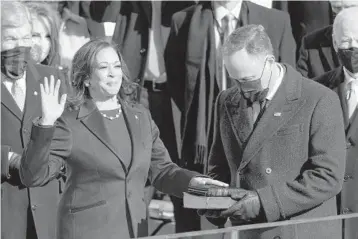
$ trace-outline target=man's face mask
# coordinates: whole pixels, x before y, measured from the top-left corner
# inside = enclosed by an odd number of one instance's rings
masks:
[[[13,80],[15,80],[19,79],[23,76],[27,66],[28,60],[30,56],[30,47],[15,47],[15,48],[8,50],[2,51],[1,54],[1,72],[8,77]]]
[[[239,82],[239,86],[241,90],[244,97],[244,98],[249,99],[253,102],[255,101],[264,99],[266,96],[269,88],[263,89],[262,82],[262,80],[264,76],[264,73],[266,69],[266,65],[267,61],[266,59],[261,75],[259,79],[242,82]],[[271,79],[271,71],[270,73],[270,77],[269,82]]]
[[[358,48],[356,47],[351,47],[353,48],[345,49],[338,49],[338,51],[337,53],[340,60],[344,67],[349,71],[354,74],[358,73]]]

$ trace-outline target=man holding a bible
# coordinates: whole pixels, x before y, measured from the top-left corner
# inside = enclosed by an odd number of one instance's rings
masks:
[[[340,192],[343,181],[346,154],[343,119],[338,96],[332,91],[311,80],[305,78],[289,65],[276,62],[271,42],[263,27],[259,25],[247,25],[236,30],[231,34],[223,47],[224,62],[229,76],[236,82],[236,86],[221,92],[216,101],[214,138],[209,157],[208,174],[213,178],[230,184],[230,188],[212,188],[203,194],[212,197],[222,196],[231,197],[233,204],[226,209],[217,210],[207,209],[199,209],[199,214],[205,216],[214,224],[219,226],[225,224],[229,217],[233,225],[269,222],[284,220],[332,216],[337,214],[336,195]],[[335,220],[308,224],[299,224],[280,227],[247,230],[238,232],[240,239],[249,239],[253,238],[264,239],[282,238],[289,239],[305,238],[326,239],[341,239],[341,221]]]

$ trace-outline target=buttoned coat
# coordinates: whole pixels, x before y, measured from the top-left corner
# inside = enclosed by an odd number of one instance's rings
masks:
[[[57,165],[65,161],[67,165],[67,179],[65,189],[60,203],[58,215],[58,239],[93,239],[104,238],[108,239],[129,238],[143,236],[137,233],[139,224],[146,219],[146,205],[144,199],[144,189],[147,178],[160,191],[182,197],[182,193],[186,191],[190,180],[198,174],[178,167],[171,161],[168,153],[159,136],[159,131],[147,110],[141,105],[122,102],[122,112],[130,135],[132,151],[129,168],[127,168],[122,161],[122,155],[115,150],[110,139],[105,127],[103,118],[94,103],[89,99],[78,110],[64,111],[63,120],[59,120],[57,127],[43,128],[33,125],[31,140],[25,153],[21,166],[21,178],[27,186],[40,186],[47,183],[57,171]],[[71,137],[68,137],[67,131],[71,133]]]
[[[345,139],[347,151],[346,166],[343,187],[338,199],[339,199],[339,213],[343,214],[350,213],[358,213],[358,189],[357,191],[358,180],[358,119],[357,115],[353,116],[349,121],[348,110],[344,93],[345,91],[341,85],[344,81],[344,74],[343,67],[339,67],[319,77],[315,78],[316,81],[328,87],[336,92],[340,98],[343,114],[345,126],[345,131],[346,135]],[[353,238],[358,235],[358,218],[344,220],[344,238],[347,239]]]
[[[37,117],[41,116],[41,100],[39,82],[42,82],[43,78],[51,75],[62,79],[61,72],[52,67],[29,63],[26,72],[26,97],[24,109],[22,113],[16,103],[4,84],[1,84],[1,187],[1,239],[15,239],[26,238],[26,234],[32,238],[36,233],[38,239],[54,239],[56,232],[56,223],[55,219],[59,198],[60,182],[56,180],[39,188],[27,188],[21,183],[17,169],[9,170],[8,159],[8,152],[14,152],[20,155],[30,138],[32,120]],[[28,229],[28,221],[33,216],[35,227],[35,232]]]
[[[268,222],[286,220],[332,216],[337,214],[336,196],[342,188],[346,152],[345,147],[343,119],[338,97],[334,92],[315,82],[304,78],[290,66],[285,65],[287,69],[283,81],[258,122],[247,143],[243,143],[244,134],[243,113],[241,94],[237,88],[232,88],[221,93],[217,99],[214,139],[209,158],[209,175],[216,179],[224,181],[235,187],[257,191]],[[340,221],[327,221],[327,222],[293,225],[240,232],[240,239],[252,238],[263,239],[283,238],[288,239],[302,239],[306,238],[325,239],[341,239],[341,228]]]

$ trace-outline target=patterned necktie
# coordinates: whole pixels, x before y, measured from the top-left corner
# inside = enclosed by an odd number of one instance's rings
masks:
[[[353,87],[353,84],[357,84],[353,81],[352,81],[347,84],[347,95],[346,100],[347,98],[348,114],[350,119],[352,115],[353,115],[357,106],[357,96],[355,91],[355,87]]]
[[[21,86],[20,85],[19,80],[15,80],[17,81],[14,81],[12,86],[11,88],[11,92],[14,98],[14,99],[21,111],[23,111],[25,103],[25,93]]]

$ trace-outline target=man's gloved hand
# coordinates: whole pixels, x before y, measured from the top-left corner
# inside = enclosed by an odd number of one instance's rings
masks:
[[[244,223],[247,222],[255,222],[258,220],[263,218],[263,212],[261,209],[261,204],[257,192],[236,188],[210,188],[208,191],[206,196],[211,197],[221,197],[230,196],[232,199],[237,201],[234,205],[229,208],[225,210],[198,210],[198,215],[214,218],[224,218],[229,217],[231,220]]]

